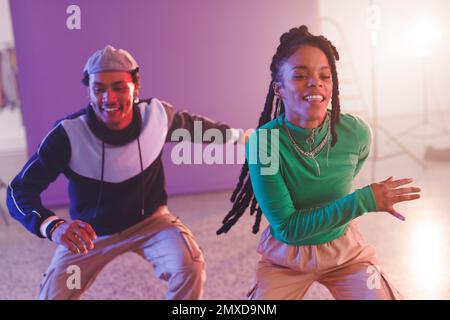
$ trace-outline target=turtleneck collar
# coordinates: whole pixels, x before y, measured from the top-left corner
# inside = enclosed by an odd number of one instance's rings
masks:
[[[283,125],[283,121],[284,122],[293,135],[298,139],[305,140],[311,137],[311,135],[314,135],[314,139],[321,138],[326,134],[329,124],[330,126],[330,121],[327,121],[327,117],[331,117],[331,111],[327,109],[327,114],[322,122],[319,127],[313,128],[303,128],[295,125],[287,120],[284,113],[280,115],[278,120],[280,125]]]
[[[121,130],[113,130],[109,128],[100,121],[97,118],[93,109],[90,103],[87,108],[87,122],[89,127],[97,138],[106,143],[112,145],[124,145],[129,143],[132,141],[137,139],[140,133],[142,124],[142,120],[140,112],[137,104],[133,104],[133,117],[132,121],[129,126]]]

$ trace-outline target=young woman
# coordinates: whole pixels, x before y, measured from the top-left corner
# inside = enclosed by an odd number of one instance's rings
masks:
[[[256,284],[249,293],[249,299],[301,299],[315,280],[325,285],[336,299],[398,299],[402,297],[388,280],[379,266],[375,249],[366,243],[353,220],[367,212],[387,212],[402,220],[405,218],[392,207],[395,203],[419,198],[420,188],[401,186],[411,183],[412,179],[387,180],[369,185],[350,193],[353,180],[369,155],[371,136],[369,127],[359,117],[340,113],[338,78],[335,61],[339,59],[337,50],[325,37],[311,35],[305,25],[283,34],[271,64],[271,81],[264,109],[259,120],[258,130],[251,136],[247,148],[247,161],[242,170],[239,182],[232,196],[233,207],[224,220],[224,224],[218,233],[227,232],[237,221],[251,203],[251,214],[257,213],[253,232],[258,232],[261,214],[265,215],[270,225],[264,232],[260,240],[258,251],[262,256],[256,271]],[[261,155],[266,155],[268,159],[277,159],[278,163],[276,170],[264,170],[273,165],[261,160]],[[331,110],[327,109],[331,101]]]

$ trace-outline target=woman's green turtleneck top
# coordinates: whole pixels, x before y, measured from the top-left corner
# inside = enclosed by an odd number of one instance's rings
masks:
[[[331,134],[322,150],[314,157],[303,156],[294,146],[291,137],[303,151],[310,151],[317,147],[327,134],[328,126],[330,126],[330,110],[319,128],[310,129],[300,128],[286,120],[284,114],[267,123],[252,134],[246,146],[247,159],[252,187],[260,208],[270,224],[271,232],[275,239],[287,244],[300,245],[314,245],[329,242],[343,235],[350,221],[370,211],[378,211],[370,185],[350,193],[353,181],[369,154],[371,139],[371,131],[367,124],[359,118],[348,114],[340,114],[340,120],[335,129],[338,139],[337,143],[331,148]],[[290,132],[290,138],[286,130]]]

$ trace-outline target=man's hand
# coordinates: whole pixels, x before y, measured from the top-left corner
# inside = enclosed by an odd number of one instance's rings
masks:
[[[389,213],[399,219],[403,221],[405,220],[405,217],[396,211],[393,207],[395,203],[414,200],[420,198],[420,194],[418,194],[422,189],[415,187],[397,188],[400,186],[411,183],[414,180],[410,178],[395,180],[393,180],[393,177],[389,177],[389,178],[381,182],[377,183],[372,183],[371,186],[375,199],[377,205],[378,211],[385,211]]]
[[[88,223],[78,220],[76,220],[71,223],[66,222],[61,224],[56,227],[51,236],[53,241],[58,244],[63,245],[75,254],[81,254],[79,253],[87,254],[90,249],[91,251],[94,247],[93,241],[98,237],[92,227]]]

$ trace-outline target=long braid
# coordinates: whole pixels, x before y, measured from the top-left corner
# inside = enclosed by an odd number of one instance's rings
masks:
[[[339,82],[337,72],[336,63],[339,59],[339,55],[337,50],[333,44],[329,40],[322,36],[319,36],[323,44],[327,44],[331,50],[324,50],[325,48],[320,47],[326,55],[329,62],[333,81],[332,101],[331,102],[332,107],[331,118],[331,131],[332,137],[331,146],[334,146],[337,142],[337,135],[335,131],[335,126],[339,123],[340,119],[340,111],[339,88]]]
[[[337,135],[335,129],[340,119],[339,86],[335,60],[339,60],[339,55],[336,49],[329,40],[322,36],[315,36],[310,33],[305,25],[300,27],[291,29],[280,37],[280,43],[270,65],[271,75],[271,80],[265,102],[264,108],[260,116],[257,129],[277,117],[284,112],[284,105],[282,100],[275,96],[273,84],[280,80],[279,73],[281,65],[300,47],[304,45],[309,45],[316,46],[324,52],[329,62],[333,81],[331,121],[330,128],[332,136],[331,147],[337,143]],[[252,229],[253,233],[258,233],[262,215],[262,211],[253,192],[249,174],[249,169],[247,159],[242,168],[237,185],[230,199],[233,204],[231,209],[222,221],[223,225],[216,233],[219,234],[228,232],[244,213],[246,209],[250,206],[250,215],[253,215],[256,211],[255,222]]]
[[[262,214],[261,208],[256,208],[257,201],[254,195],[250,180],[248,164],[247,159],[242,168],[238,183],[230,199],[234,206],[231,209],[222,221],[223,225],[216,233],[218,234],[225,233],[235,224],[249,206],[250,202],[253,201],[251,209],[251,215],[257,210],[257,220]],[[275,95],[272,82],[270,84],[263,111],[258,122],[258,128],[271,120],[273,105],[273,100]],[[259,229],[259,222],[256,228]],[[244,197],[245,193],[249,196]],[[257,229],[254,233],[258,233]]]

